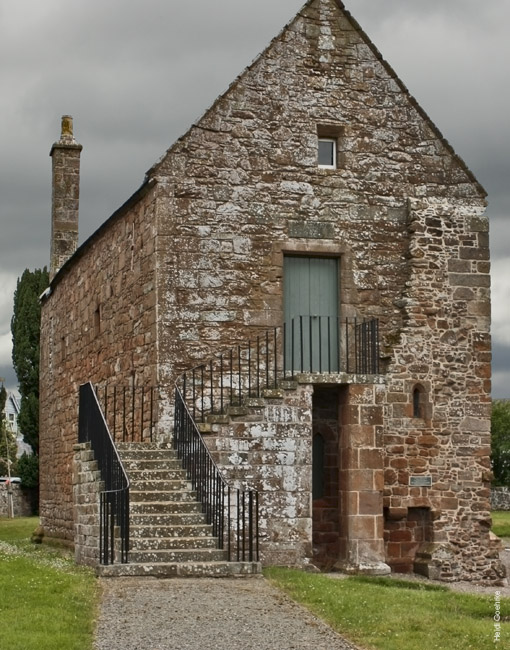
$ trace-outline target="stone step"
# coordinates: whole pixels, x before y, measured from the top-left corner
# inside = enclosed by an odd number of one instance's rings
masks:
[[[224,562],[192,562],[170,563],[134,563],[107,565],[100,565],[97,570],[98,575],[102,577],[140,576],[167,577],[228,577],[239,576],[244,577],[257,576],[261,574],[261,565],[257,562]]]
[[[203,548],[195,549],[169,549],[139,550],[130,550],[128,556],[129,562],[154,563],[165,563],[182,562],[186,563],[199,562],[217,562],[226,561],[227,557],[227,552],[216,548]]]
[[[197,501],[196,492],[192,490],[174,490],[168,492],[167,497],[168,495],[168,501],[173,502],[182,501],[184,502]],[[141,490],[134,490],[137,491],[143,491]]]
[[[130,480],[137,482],[147,480],[151,480],[153,481],[158,480],[165,481],[170,480],[183,482],[182,488],[187,488],[188,484],[187,475],[183,469],[179,470],[154,469],[150,470],[128,470],[127,474]],[[177,476],[178,477],[172,480],[171,475]],[[173,489],[181,489],[181,486],[177,486]]]
[[[170,452],[175,451],[172,442],[168,441],[163,443],[151,442],[116,442],[116,446],[119,452],[140,451],[161,451]]]
[[[156,444],[122,443],[118,446],[121,459],[124,464],[130,480],[130,547],[128,563],[99,567],[98,574],[104,576],[132,576],[141,575],[162,577],[181,576],[214,576],[257,575],[260,571],[260,563],[227,562],[227,551],[218,549],[218,539],[212,535],[212,525],[206,523],[206,517],[188,478],[170,444],[162,447]],[[234,408],[232,415],[241,415],[243,408],[238,411]]]
[[[137,447],[139,448],[118,449],[120,456],[126,460],[134,460],[138,459],[143,460],[155,460],[159,459],[164,460],[178,460],[176,449],[148,449],[143,446]]]
[[[156,514],[191,513],[202,512],[201,504],[194,500],[175,500],[170,501],[140,502],[130,502],[130,514]]]
[[[147,490],[143,481],[139,480],[135,480],[135,484],[130,487],[130,496],[134,501],[139,500],[143,501],[145,500],[152,501],[159,500],[159,498],[153,499],[151,495],[161,494],[161,490]],[[167,488],[166,493],[177,492],[186,492],[189,488],[191,492],[190,482],[183,480],[171,480],[167,481]]]
[[[139,551],[144,550],[179,549],[217,549],[217,539],[211,536],[183,537],[159,537],[161,536],[152,537],[145,535],[140,537],[131,535],[131,549]],[[150,532],[149,528],[146,532]]]
[[[136,491],[146,491],[144,490],[153,491],[167,492],[182,491],[188,491],[188,482],[186,478],[184,479],[186,482],[186,487],[182,490],[175,490],[173,483],[174,481],[183,479],[172,477],[167,477],[169,478],[164,480],[158,479],[150,479],[132,478],[131,474],[128,474],[131,490]]]
[[[172,539],[207,538],[212,536],[212,526],[206,523],[196,524],[170,524],[155,522],[154,523],[146,517],[141,520],[134,522],[130,526],[130,538],[148,538],[157,537],[171,540]],[[131,518],[136,520],[136,517]]]
[[[205,515],[199,511],[195,513],[171,513],[159,514],[155,513],[147,514],[134,514],[130,516],[130,523],[134,526],[181,526],[198,526],[206,523]]]
[[[127,459],[121,456],[122,463],[127,471],[145,470],[149,471],[156,470],[183,471],[181,463],[178,459],[155,458],[151,459],[135,459],[137,458]]]

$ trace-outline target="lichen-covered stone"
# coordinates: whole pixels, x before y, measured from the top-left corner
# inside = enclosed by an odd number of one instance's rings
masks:
[[[340,457],[340,534],[336,533],[340,561],[363,567],[381,562],[411,568],[420,544],[439,544],[429,560],[443,579],[501,580],[501,571],[489,545],[490,403],[490,285],[485,192],[338,0],[310,0],[292,22],[148,173],[145,185],[83,245],[53,281],[42,308],[41,379],[41,518],[47,530],[73,540],[71,470],[72,448],[76,441],[77,389],[84,382],[171,386],[180,373],[283,322],[283,261],[285,255],[334,256],[340,261],[340,316],[380,318],[381,360],[385,377],[348,379],[337,432]],[[271,542],[271,562],[295,560],[312,553],[312,519],[300,497],[311,492],[310,450],[312,433],[310,415],[296,416],[290,393],[287,403],[268,405],[249,422],[240,411],[236,421],[244,435],[230,435],[225,421],[211,423],[212,441],[222,465],[238,479],[262,485],[263,525]],[[317,137],[327,135],[337,138],[338,169],[320,169],[317,163]],[[158,403],[159,433],[167,435],[171,426],[171,388]],[[299,399],[315,383],[331,383],[331,377],[311,378],[293,392]],[[300,443],[299,449],[284,446],[286,438]],[[266,439],[275,439],[275,448],[264,448]]]

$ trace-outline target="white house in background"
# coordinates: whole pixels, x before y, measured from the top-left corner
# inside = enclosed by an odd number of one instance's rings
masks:
[[[5,412],[5,417],[8,428],[15,434],[17,445],[17,455],[18,459],[23,453],[30,455],[32,452],[30,445],[25,442],[21,433],[18,428],[18,418],[20,410],[20,394],[16,391],[8,391],[4,412]]]

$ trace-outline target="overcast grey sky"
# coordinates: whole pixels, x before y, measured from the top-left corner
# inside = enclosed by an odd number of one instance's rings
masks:
[[[76,139],[83,145],[81,175],[80,242],[84,241],[142,183],[145,172],[271,40],[302,6],[304,0],[42,0],[0,0],[0,376],[6,377],[8,388],[17,385],[11,366],[10,322],[14,284],[25,268],[37,268],[48,264],[50,223],[50,146],[60,136],[60,116],[73,114]],[[344,0],[347,7],[442,132],[489,192],[493,270],[494,397],[510,397],[510,231],[508,220],[510,205],[510,127],[509,122],[510,0]]]

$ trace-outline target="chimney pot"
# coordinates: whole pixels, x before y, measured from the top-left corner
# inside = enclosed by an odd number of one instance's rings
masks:
[[[73,127],[73,120],[72,116],[68,115],[63,115],[61,121],[61,141],[66,142],[74,142]]]

